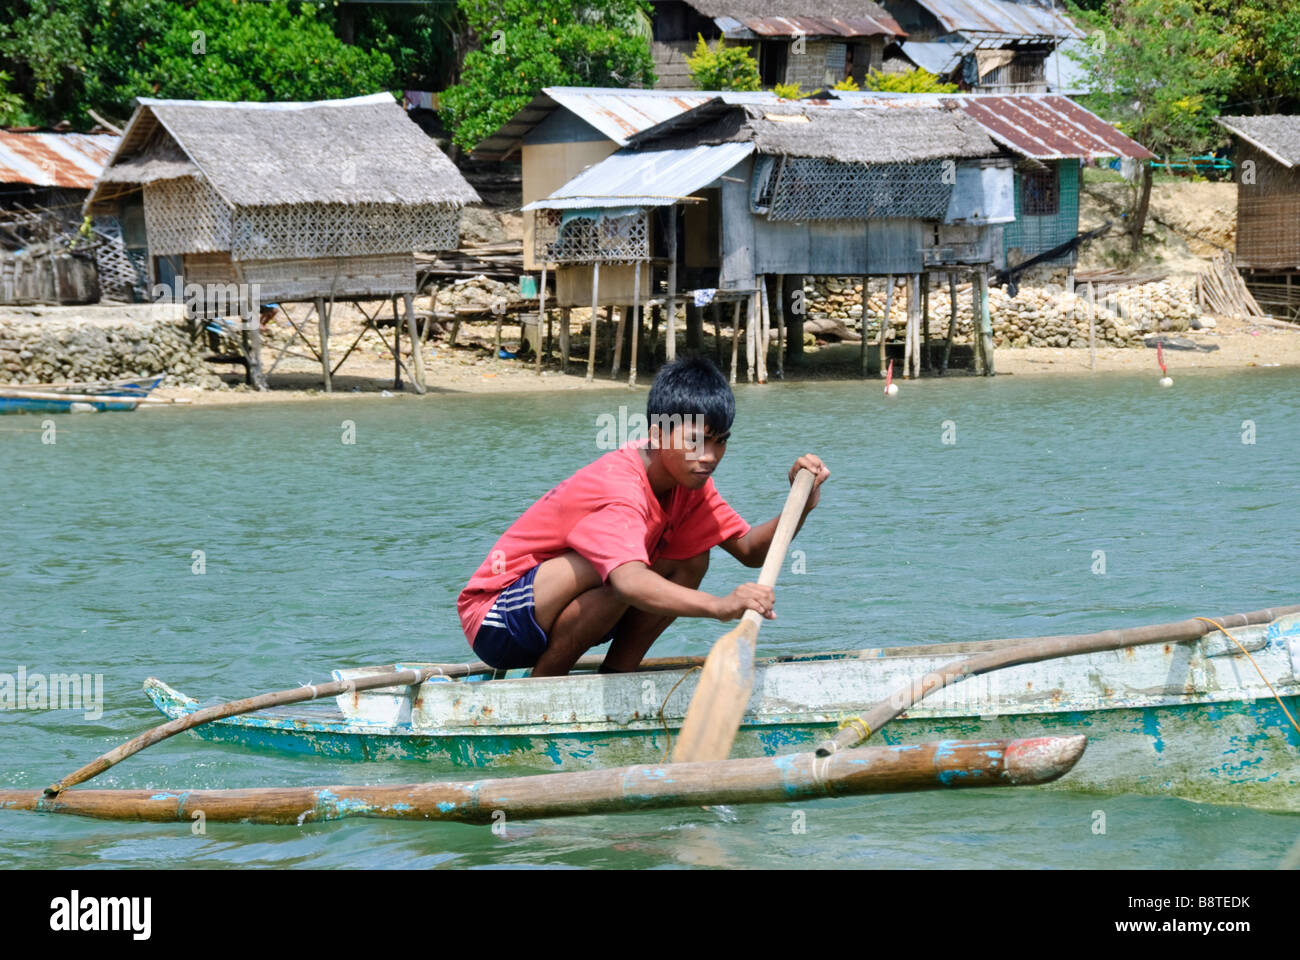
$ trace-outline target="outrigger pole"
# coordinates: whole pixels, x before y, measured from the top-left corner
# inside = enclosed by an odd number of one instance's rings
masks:
[[[0,809],[61,813],[109,820],[187,822],[202,817],[205,821],[293,824],[358,817],[490,824],[505,819],[529,819],[617,813],[702,805],[793,802],[829,797],[974,787],[979,788],[1043,784],[1059,778],[1072,769],[1085,750],[1085,735],[991,741],[951,740],[919,745],[880,746],[843,750],[823,759],[812,752],[777,757],[637,766],[477,781],[365,786],[350,785],[276,788],[193,790],[64,790],[54,797],[33,789],[0,789]]]

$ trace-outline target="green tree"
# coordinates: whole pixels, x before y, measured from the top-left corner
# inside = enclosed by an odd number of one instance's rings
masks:
[[[1236,78],[1226,96],[1225,109],[1233,113],[1294,113],[1300,110],[1300,7],[1292,0],[1206,0],[1207,10],[1227,23],[1226,32],[1231,38],[1230,59]]]
[[[135,96],[231,100],[305,100],[356,95],[386,89],[393,80],[394,67],[388,55],[346,45],[333,34],[330,21],[313,4],[280,1],[239,3],[229,0],[189,0],[177,4],[162,0],[20,0],[0,14],[0,68],[13,74],[15,92],[23,96],[29,122],[52,123],[65,118],[82,127],[91,124],[88,109],[120,121],[129,116]]]
[[[460,0],[459,9],[479,46],[465,55],[459,82],[441,95],[441,113],[457,144],[468,149],[499,128],[544,87],[556,85],[627,87],[652,86],[654,75],[644,9],[638,0],[597,0],[581,5],[559,0]]]
[[[1110,0],[1103,12],[1073,11],[1077,21],[1091,31],[1090,39],[1076,58],[1093,79],[1092,90],[1082,102],[1158,155],[1184,155],[1203,152],[1222,138],[1214,120],[1224,96],[1236,80],[1231,54],[1234,39],[1225,29],[1225,21],[1191,0]],[[1129,229],[1133,251],[1139,250],[1150,197],[1151,169],[1145,163],[1136,188]]]
[[[758,64],[747,48],[742,46],[727,47],[721,38],[710,48],[701,35],[697,35],[698,43],[692,55],[687,58],[686,63],[696,89],[716,91],[756,91],[761,89],[761,79]]]
[[[885,73],[878,71],[871,71],[864,77],[864,90],[917,93],[955,93],[960,88],[955,84],[940,82],[937,76],[921,68],[916,68],[905,72],[893,73]]]

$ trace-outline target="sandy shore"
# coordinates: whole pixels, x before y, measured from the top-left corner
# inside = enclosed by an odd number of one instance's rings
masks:
[[[585,358],[571,360],[568,373],[560,372],[557,360],[547,360],[539,375],[531,363],[491,357],[492,325],[463,326],[456,349],[449,349],[444,339],[425,344],[426,381],[431,396],[626,389],[626,374],[612,382],[607,364],[599,364],[594,381],[585,380]],[[1300,367],[1300,331],[1265,328],[1223,318],[1216,329],[1173,333],[1201,345],[1220,348],[1211,352],[1168,350],[1163,354],[1171,376],[1200,369]],[[1065,348],[998,348],[994,356],[999,376],[1083,376],[1118,372],[1158,374],[1154,349],[1098,347],[1095,371],[1090,368],[1089,350]],[[271,390],[260,392],[244,386],[239,376],[228,373],[226,389],[166,388],[157,391],[160,397],[183,398],[197,405],[304,401],[325,397],[318,363],[288,356],[271,376]],[[380,398],[393,392],[393,360],[374,341],[354,352],[333,379],[334,396],[365,395]],[[786,371],[787,381],[854,380],[857,376],[858,344],[834,344],[807,350],[804,365]],[[637,385],[647,387],[654,374],[643,369]],[[340,357],[349,344],[335,345],[331,336],[332,355]],[[274,357],[276,343],[273,339],[265,352]],[[502,344],[509,350],[515,341],[507,338]],[[950,376],[969,376],[965,371],[953,371]],[[712,337],[705,346],[712,351]]]

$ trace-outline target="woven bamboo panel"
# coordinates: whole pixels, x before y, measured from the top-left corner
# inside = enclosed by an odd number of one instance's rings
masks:
[[[106,300],[132,301],[143,290],[145,278],[139,271],[136,261],[129,257],[124,244],[120,223],[116,217],[104,216],[95,218],[94,225],[100,239],[94,250],[102,297]]]
[[[244,260],[236,265],[244,284],[259,284],[259,302],[308,301],[317,297],[341,299],[357,297],[385,297],[389,295],[416,292],[416,257],[411,253],[350,257],[306,259]]]
[[[447,204],[404,205],[392,204],[295,204],[239,208],[234,215],[231,250],[235,260],[362,256],[457,249],[459,243],[460,207]]]
[[[151,254],[155,256],[182,253],[230,250],[231,222],[230,209],[205,179],[182,178],[146,184],[143,189],[145,218]]]
[[[535,259],[539,262],[562,264],[603,263],[629,263],[649,259],[650,253],[648,214],[644,209],[631,216],[598,218],[574,217],[561,224],[561,210],[540,210],[535,212],[535,227],[534,231]]]
[[[761,194],[757,202],[770,204],[768,219],[780,221],[905,218],[943,220],[955,184],[946,182],[943,160],[888,164],[843,163],[820,158],[782,157],[772,175],[770,200]]]

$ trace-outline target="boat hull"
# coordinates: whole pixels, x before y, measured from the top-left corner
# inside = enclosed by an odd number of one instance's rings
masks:
[[[1176,796],[1202,802],[1243,804],[1270,810],[1300,812],[1300,736],[1245,656],[1214,634],[1199,641],[1064,658],[974,677],[939,692],[880,731],[873,740],[897,746],[946,739],[1011,739],[1074,732],[1089,736],[1088,756],[1052,789]],[[395,687],[341,697],[338,702],[286,707],[208,724],[194,732],[201,738],[249,747],[356,760],[413,760],[445,769],[566,770],[661,762],[669,753],[699,673],[676,670],[651,673],[425,683],[416,690]],[[754,758],[807,750],[835,731],[840,722],[917,677],[955,659],[951,647],[978,652],[980,644],[848,652],[758,664],[753,699],[731,755]],[[1293,716],[1300,715],[1300,618],[1283,618],[1294,622],[1237,631]],[[200,706],[158,680],[145,684],[158,709],[175,718]],[[356,676],[382,668],[341,672]]]

